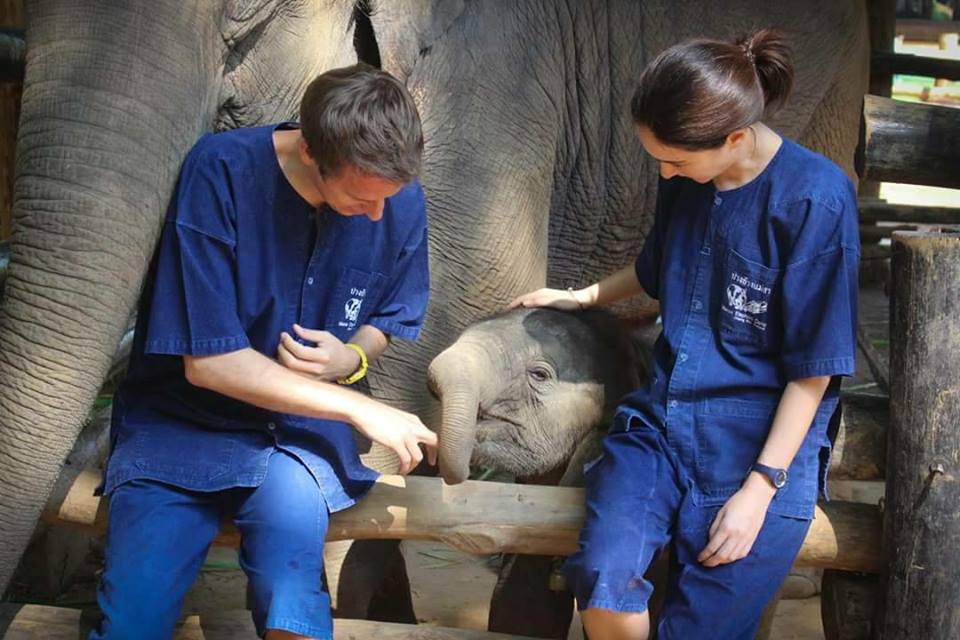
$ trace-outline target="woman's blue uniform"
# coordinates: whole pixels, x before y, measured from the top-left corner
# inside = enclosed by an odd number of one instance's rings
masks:
[[[275,358],[281,332],[293,333],[293,324],[329,331],[345,342],[364,323],[393,336],[414,340],[419,334],[429,294],[425,203],[421,186],[414,181],[386,201],[381,221],[374,222],[363,216],[340,216],[326,207],[318,211],[298,195],[280,170],[273,144],[272,125],[204,136],[186,157],[141,302],[128,376],[115,397],[109,458],[104,489],[111,499],[106,568],[97,597],[106,621],[90,638],[170,638],[184,597],[224,516],[232,517],[242,535],[240,561],[248,573],[254,619],[259,633],[274,627],[318,638],[331,638],[330,600],[322,581],[322,549],[329,513],[350,507],[371,487],[378,474],[360,463],[353,428],[346,423],[275,413],[193,386],[184,377],[183,356],[225,353],[249,347]]]
[[[849,178],[831,161],[786,139],[761,175],[737,189],[718,192],[714,186],[682,178],[660,181],[654,226],[635,266],[644,291],[660,301],[663,331],[654,348],[654,365],[649,384],[623,399],[604,443],[603,456],[587,469],[587,516],[578,551],[564,567],[580,607],[638,612],[646,610],[652,586],[642,577],[656,553],[670,542],[674,566],[659,630],[660,638],[752,638],[763,609],[788,572],[806,534],[819,492],[824,492],[831,443],[826,429],[838,402],[839,376],[832,380],[803,444],[790,466],[788,484],[774,496],[761,531],[748,558],[709,569],[695,560],[709,540],[708,530],[719,508],[739,489],[765,443],[784,388],[790,380],[819,376],[838,376],[854,374],[859,244],[856,196]]]

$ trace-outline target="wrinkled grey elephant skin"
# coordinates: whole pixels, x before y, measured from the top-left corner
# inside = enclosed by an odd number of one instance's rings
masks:
[[[38,0],[27,4],[27,58],[17,152],[12,251],[0,321],[0,585],[6,585],[109,365],[136,301],[181,159],[204,131],[282,120],[294,116],[302,88],[318,72],[355,61],[358,47],[406,82],[421,109],[427,142],[423,179],[430,206],[432,301],[421,342],[393,345],[371,376],[372,393],[437,424],[438,404],[424,391],[426,365],[467,326],[503,307],[515,295],[547,283],[560,286],[584,284],[632,260],[648,228],[654,202],[655,166],[644,157],[624,112],[642,66],[668,44],[692,35],[728,37],[758,24],[784,27],[793,37],[799,60],[796,97],[773,124],[791,136],[849,167],[866,79],[867,45],[863,3],[826,0],[805,3],[732,0],[713,13],[700,3],[534,0],[518,2],[443,0],[369,0],[369,20],[355,21],[357,7],[345,0],[163,0],[147,3],[94,0]],[[369,463],[388,470],[393,459],[374,449]]]

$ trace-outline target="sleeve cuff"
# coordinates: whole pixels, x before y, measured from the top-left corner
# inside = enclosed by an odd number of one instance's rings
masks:
[[[794,364],[783,364],[783,371],[788,381],[812,377],[842,375],[847,376],[854,375],[856,369],[854,357],[839,358],[817,360]]]
[[[146,354],[167,355],[189,355],[196,356],[213,355],[235,351],[249,347],[250,343],[246,334],[229,337],[198,340],[187,340],[174,338],[164,339],[154,339],[146,341],[144,350]]]
[[[369,318],[366,323],[376,328],[393,337],[412,341],[417,339],[420,334],[422,325],[410,326],[389,320],[375,318]]]

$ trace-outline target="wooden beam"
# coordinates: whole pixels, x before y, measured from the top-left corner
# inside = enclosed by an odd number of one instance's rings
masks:
[[[891,337],[891,422],[887,453],[887,478],[883,526],[883,583],[880,611],[877,617],[876,636],[891,640],[921,638],[935,640],[960,639],[960,591],[956,588],[960,571],[960,437],[960,309],[960,233],[895,233],[893,240]]]
[[[876,51],[871,54],[871,73],[888,77],[896,74],[922,76],[953,81],[960,80],[960,60],[930,57],[908,54],[895,53],[888,51]]]
[[[440,640],[534,640],[527,637],[501,633],[427,625],[411,625],[360,620],[334,619],[334,640]],[[4,640],[76,640],[82,625],[81,610],[37,605],[24,605],[17,613],[7,633],[3,636]],[[230,611],[188,616],[177,625],[173,640],[196,640],[220,638],[229,638],[233,640],[255,640],[257,635],[248,611]]]
[[[937,42],[939,38],[942,34],[954,33],[960,33],[960,21],[935,22],[930,20],[920,19],[900,19],[896,21],[896,36],[902,36],[907,41]]]
[[[900,102],[868,94],[864,103],[864,143],[856,161],[864,178],[873,180],[956,188],[960,188],[960,129],[960,111],[945,107]]]
[[[843,394],[841,398],[842,411],[841,424],[835,442],[829,471],[831,480],[846,480],[855,481],[878,480],[884,477],[887,431],[889,423],[889,403],[887,397],[862,394]]]
[[[960,208],[919,206],[898,204],[891,204],[881,201],[861,201],[859,205],[859,218],[861,222],[877,222],[881,221],[890,222],[936,224],[960,224]]]
[[[881,52],[893,52],[896,29],[896,0],[867,0],[867,6],[871,55]],[[871,94],[890,97],[892,88],[892,74],[871,72],[869,90]]]
[[[583,521],[583,489],[470,481],[454,486],[446,485],[438,478],[383,476],[358,506],[333,514],[327,540],[375,539],[432,540],[470,553],[485,554],[498,552],[545,555],[568,555],[577,548],[577,537]],[[877,551],[880,535],[878,510],[870,505],[833,502],[817,507],[816,516],[796,563],[801,565],[840,568],[861,571],[877,571],[880,561]],[[87,488],[70,493],[59,509],[45,511],[44,520],[105,528],[106,515],[100,499],[88,493],[94,478],[88,478]],[[235,546],[240,542],[233,525],[224,525],[217,543]]]

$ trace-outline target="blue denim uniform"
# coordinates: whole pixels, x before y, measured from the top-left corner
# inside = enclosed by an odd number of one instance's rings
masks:
[[[414,182],[386,201],[382,219],[376,223],[363,216],[341,216],[326,208],[318,212],[295,192],[279,168],[272,141],[273,127],[260,127],[204,136],[186,158],[142,300],[128,376],[115,398],[112,428],[112,448],[105,479],[106,492],[131,479],[152,479],[200,492],[261,484],[269,456],[278,446],[296,455],[315,476],[331,513],[351,506],[375,481],[377,474],[360,463],[351,425],[271,412],[192,385],[184,377],[182,356],[224,353],[248,347],[275,358],[281,332],[293,333],[293,324],[327,330],[346,342],[358,327],[367,323],[399,338],[415,339],[419,334],[429,292],[425,204],[420,184]]]
[[[322,501],[322,517],[353,505],[379,475],[361,464],[351,425],[268,411],[189,384],[184,375],[183,356],[225,353],[249,347],[274,358],[283,330],[294,336],[293,324],[329,331],[345,342],[362,325],[369,324],[392,336],[414,340],[419,334],[429,294],[425,202],[420,184],[413,182],[385,202],[382,219],[376,223],[363,216],[342,216],[325,207],[318,211],[299,196],[281,172],[271,136],[277,127],[268,126],[203,136],[185,159],[141,301],[128,375],[115,397],[111,441],[104,491],[112,496],[106,572],[99,596],[111,638],[148,636],[109,620],[110,612],[131,606],[130,598],[121,598],[152,562],[171,567],[172,593],[189,585],[197,569],[196,556],[210,541],[209,509],[237,507],[236,490],[262,487],[279,458],[297,461],[313,483],[314,493],[304,499]],[[280,608],[288,630],[329,628],[329,603],[321,587],[320,563],[294,570],[291,565],[273,563],[257,582],[250,576],[255,598],[271,592],[271,584],[310,584],[312,594],[301,608],[289,604],[292,588],[271,599],[261,618]],[[318,529],[308,517],[309,531],[284,531],[301,519],[252,514],[257,537],[282,540],[317,537]],[[139,547],[122,542],[137,512],[149,519],[148,526],[184,534],[151,539],[155,546]],[[133,613],[125,609],[125,621],[158,619],[151,598]],[[266,561],[249,552],[251,566]],[[320,553],[323,535],[316,540]]]
[[[649,384],[623,399],[605,446],[605,455],[588,492],[588,516],[579,553],[569,560],[566,569],[581,608],[629,602],[622,610],[645,610],[648,593],[640,588],[640,598],[628,597],[628,584],[643,584],[605,576],[606,568],[635,564],[639,553],[643,571],[653,554],[643,550],[644,540],[682,545],[690,541],[676,519],[680,513],[685,524],[706,522],[738,490],[763,447],[784,388],[790,380],[819,376],[834,376],[806,436],[789,469],[789,479],[770,504],[766,523],[750,557],[766,553],[763,540],[778,537],[765,530],[774,522],[805,532],[813,515],[819,488],[823,493],[831,444],[826,429],[838,402],[839,376],[854,373],[859,240],[856,200],[852,184],[834,163],[786,139],[760,176],[738,188],[718,193],[714,186],[682,178],[660,181],[654,226],[635,266],[643,289],[660,302],[663,330],[654,348],[654,364]],[[678,472],[673,476],[678,498],[643,516],[644,477],[654,483],[660,472],[641,468],[651,457],[634,455],[636,432],[656,431]],[[766,602],[768,589],[752,590],[756,581],[781,580],[790,565],[757,563],[747,558],[733,564],[754,567],[727,588],[726,602],[733,608],[750,599],[758,616]],[[620,531],[621,544],[612,545],[610,534],[597,534],[614,523],[603,518],[619,499],[638,506],[633,527]],[[683,567],[674,595],[696,587],[698,575],[722,572],[698,566],[695,552]],[[741,637],[737,634],[718,636],[693,624],[665,637]],[[635,464],[607,465],[608,458],[622,445],[624,459],[636,458]],[[793,558],[800,546],[778,550]],[[596,584],[605,584],[602,595],[593,590]]]

